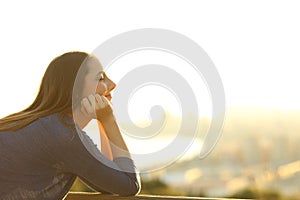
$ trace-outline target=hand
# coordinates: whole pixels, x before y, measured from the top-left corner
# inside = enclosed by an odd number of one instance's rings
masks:
[[[111,106],[109,100],[105,97],[98,94],[93,94],[95,95],[90,95],[82,100],[81,103],[81,110],[83,113],[91,118],[98,119],[102,121],[104,121],[114,116],[113,115],[113,114]]]

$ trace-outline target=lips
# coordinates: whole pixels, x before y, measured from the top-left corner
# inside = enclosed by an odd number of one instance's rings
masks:
[[[109,100],[113,99],[112,98],[111,94],[106,94],[108,95],[103,95]]]

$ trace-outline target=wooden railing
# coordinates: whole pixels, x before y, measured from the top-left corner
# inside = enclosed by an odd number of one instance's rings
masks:
[[[145,195],[141,195],[126,197],[122,197],[114,195],[107,195],[96,193],[88,193],[74,192],[70,192],[65,199],[66,200],[157,200],[155,199],[160,200],[224,200],[227,198],[208,198],[194,197],[174,196],[161,196]]]

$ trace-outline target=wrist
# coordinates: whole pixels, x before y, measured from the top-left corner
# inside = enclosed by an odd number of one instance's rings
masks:
[[[101,121],[102,123],[109,122],[113,120],[114,120],[114,118],[112,110],[110,106],[107,106],[103,108],[96,111],[96,115],[97,119]]]

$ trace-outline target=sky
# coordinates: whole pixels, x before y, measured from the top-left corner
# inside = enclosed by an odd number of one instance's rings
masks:
[[[0,45],[1,60],[0,75],[0,89],[1,93],[0,106],[0,117],[20,110],[28,106],[33,100],[37,92],[42,76],[51,60],[55,57],[68,51],[77,50],[91,52],[105,41],[123,32],[145,28],[155,28],[166,29],[180,33],[191,39],[204,49],[215,65],[223,83],[226,97],[226,108],[237,107],[257,107],[287,110],[300,110],[300,96],[298,89],[300,82],[299,75],[300,59],[299,55],[300,49],[300,11],[300,3],[296,1],[253,0],[249,1],[232,0],[222,1],[209,1],[191,0],[187,1],[171,0],[160,1],[156,0],[146,1],[135,0],[119,1],[114,0],[108,1],[91,0],[83,1],[63,1],[59,0],[45,1],[13,1],[0,2],[0,24],[1,28]],[[136,120],[149,118],[149,109],[152,104],[160,103],[175,114],[181,113],[173,94],[157,86],[151,88],[146,87],[138,91],[131,99],[133,103],[129,107],[130,116]],[[118,60],[114,66],[140,65],[150,63],[154,61],[175,67],[186,65],[184,69],[189,67],[176,57],[157,52],[147,54],[147,52],[138,52]],[[211,111],[211,104],[209,94],[202,79],[193,77],[193,73],[188,74],[187,70],[186,78],[195,90],[203,91],[196,95],[201,105],[201,111],[205,116],[209,116]],[[122,73],[117,71],[113,73],[112,67],[112,77],[117,80],[122,77]],[[161,101],[154,100],[146,95],[153,92]]]
[[[47,66],[53,58],[67,51],[76,50],[91,52],[103,42],[118,34],[128,31],[141,28],[160,28],[175,31],[188,37],[200,45],[213,61],[222,79],[225,90],[227,107],[246,106],[255,106],[279,109],[300,109],[300,96],[297,91],[300,80],[298,76],[300,60],[298,55],[300,51],[299,5],[298,1],[181,1],[156,1],[84,1],[54,1],[42,2],[28,0],[30,1],[12,1],[0,3],[1,36],[0,41],[1,60],[0,75],[1,104],[0,117],[21,109],[32,102],[38,88],[42,76]]]

